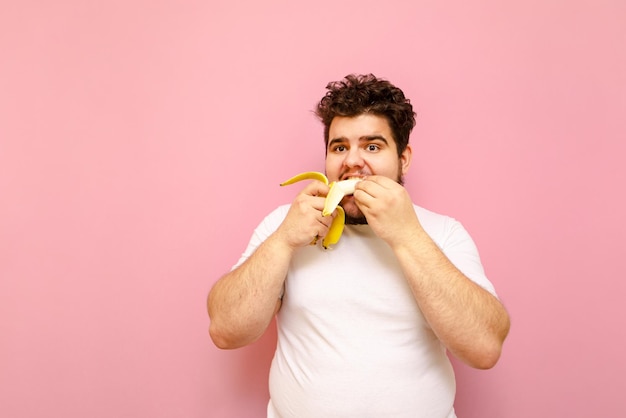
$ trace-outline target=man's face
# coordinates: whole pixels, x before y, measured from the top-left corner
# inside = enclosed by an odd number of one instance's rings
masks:
[[[333,119],[329,128],[329,138],[326,159],[326,175],[330,181],[344,180],[353,177],[361,177],[371,175],[381,175],[394,179],[399,182],[407,171],[411,161],[411,149],[409,145],[399,158],[396,144],[387,120],[383,117],[370,114],[362,114],[354,117],[344,117],[338,116]],[[345,210],[347,223],[366,223],[364,216],[356,205],[352,196],[346,196],[342,201],[341,205]]]

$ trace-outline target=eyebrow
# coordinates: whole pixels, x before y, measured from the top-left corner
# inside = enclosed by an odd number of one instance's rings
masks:
[[[382,141],[384,144],[388,145],[388,142],[384,136],[380,135],[366,135],[359,138],[359,142],[369,142],[373,141],[378,140]],[[348,141],[348,139],[344,137],[337,137],[339,138],[334,138],[328,142],[328,148],[332,147],[334,144]]]

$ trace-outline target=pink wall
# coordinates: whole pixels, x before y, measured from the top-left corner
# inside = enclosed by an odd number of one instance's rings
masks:
[[[267,396],[266,375],[272,353],[273,333],[251,347],[231,352],[220,351],[210,344],[204,301],[211,284],[238,258],[254,226],[269,209],[292,198],[296,189],[279,189],[278,182],[299,171],[322,169],[321,128],[310,112],[327,82],[351,72],[373,72],[402,86],[420,113],[413,139],[415,159],[406,183],[417,203],[460,219],[476,238],[487,270],[512,316],[513,326],[500,363],[492,371],[474,371],[457,364],[459,387],[457,410],[462,418],[593,417],[626,417],[624,305],[626,142],[626,4],[622,1],[447,1],[271,2],[181,1],[27,1],[3,3],[0,29],[0,417],[257,417],[263,414]]]

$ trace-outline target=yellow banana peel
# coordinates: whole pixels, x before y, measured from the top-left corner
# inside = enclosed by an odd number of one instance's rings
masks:
[[[327,234],[324,238],[322,242],[322,246],[327,249],[332,245],[336,244],[339,240],[343,232],[345,223],[345,213],[342,207],[338,206],[337,209],[337,214],[333,220],[330,226]]]
[[[356,183],[362,179],[355,178],[347,180],[339,181],[330,183],[330,189],[325,201],[325,205],[322,213],[324,217],[331,215],[336,208],[337,214],[330,225],[329,230],[322,242],[323,247],[326,249],[338,242],[343,232],[345,221],[345,213],[343,209],[339,204],[344,196],[354,193]],[[303,180],[317,180],[329,185],[328,179],[323,173],[314,171],[300,173],[280,184],[280,186],[290,185]]]
[[[329,184],[327,177],[323,173],[314,171],[304,172],[296,175],[292,177],[279,185],[281,186],[290,185],[300,181],[307,180],[317,180],[321,181],[327,185]]]

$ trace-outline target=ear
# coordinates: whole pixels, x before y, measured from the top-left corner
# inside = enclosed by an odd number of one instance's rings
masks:
[[[400,156],[400,165],[402,175],[405,175],[407,173],[411,163],[412,155],[412,150],[410,145],[407,145],[405,149]]]

